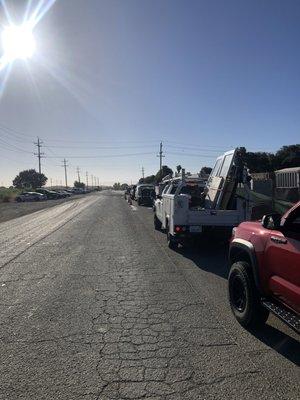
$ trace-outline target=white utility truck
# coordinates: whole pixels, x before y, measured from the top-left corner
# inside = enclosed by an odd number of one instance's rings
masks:
[[[208,234],[209,232],[220,231],[230,232],[232,227],[236,226],[241,222],[250,219],[251,213],[251,209],[247,194],[249,193],[247,182],[247,173],[237,153],[237,150],[232,150],[217,158],[215,165],[205,185],[200,177],[186,176],[183,169],[182,176],[173,178],[167,177],[161,184],[162,193],[157,195],[154,206],[154,227],[158,230],[166,230],[169,248],[177,248],[178,244],[184,244],[188,238],[199,235]],[[245,188],[246,197],[241,197],[237,195],[236,190],[239,185]]]

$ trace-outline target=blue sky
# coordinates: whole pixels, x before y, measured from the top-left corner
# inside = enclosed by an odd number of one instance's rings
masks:
[[[32,154],[34,138],[39,135],[43,140],[46,157],[43,161],[43,170],[54,183],[63,181],[64,177],[61,161],[65,156],[69,161],[69,181],[74,180],[77,165],[85,176],[86,171],[100,178],[100,182],[135,181],[141,176],[140,170],[143,165],[147,174],[156,173],[159,164],[156,156],[160,140],[164,142],[165,154],[164,162],[171,167],[180,164],[195,173],[203,166],[212,164],[215,157],[224,150],[243,145],[251,150],[273,151],[285,144],[299,143],[300,109],[300,57],[299,48],[300,26],[300,2],[296,0],[214,0],[210,1],[142,0],[58,0],[34,29],[38,49],[31,60],[14,62],[0,100],[0,166],[1,170],[0,183],[8,184],[20,169],[37,167],[37,161]],[[26,2],[7,0],[6,4],[16,23],[22,18]],[[1,17],[2,27],[5,22],[3,11]],[[2,86],[4,75],[3,70],[1,74]]]

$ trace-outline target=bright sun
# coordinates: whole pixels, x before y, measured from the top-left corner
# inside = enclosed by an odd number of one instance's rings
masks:
[[[26,59],[30,58],[33,54],[36,46],[34,37],[31,29],[28,25],[24,24],[20,26],[12,25],[5,28],[2,33],[2,41],[4,53],[4,57],[10,62],[16,59]]]

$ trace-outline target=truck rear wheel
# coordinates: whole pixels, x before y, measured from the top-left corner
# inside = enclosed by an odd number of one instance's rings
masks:
[[[263,325],[267,321],[270,312],[262,306],[260,302],[260,297],[256,287],[251,269],[248,263],[240,260],[232,265],[229,273],[228,282],[228,293],[230,305],[233,313],[238,322],[243,326],[247,328],[257,328]]]
[[[162,225],[161,221],[157,218],[156,214],[154,214],[154,226],[155,230],[161,230],[162,226]]]

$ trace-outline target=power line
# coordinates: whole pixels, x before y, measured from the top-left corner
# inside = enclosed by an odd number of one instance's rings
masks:
[[[154,148],[157,146],[150,144],[152,145],[131,145],[119,146],[121,145],[113,146],[97,146],[89,147],[91,146],[86,147],[82,146],[74,146],[70,145],[66,146],[62,145],[49,145],[46,147],[51,148],[62,148],[85,149],[89,150],[94,149],[113,150],[119,149],[123,149],[140,148]]]
[[[7,142],[1,138],[0,137],[0,142],[6,146],[10,146],[5,148],[5,149],[9,151],[20,152],[21,152],[29,154],[33,155],[31,154],[34,154],[30,151],[27,151],[12,144]]]
[[[22,138],[26,137],[28,141],[32,141],[33,137],[33,136],[25,134],[25,133],[9,127],[1,123],[0,126],[0,128],[3,128],[1,129],[9,132],[9,133],[14,135],[18,137],[22,137]]]
[[[196,148],[193,146],[187,147],[189,146],[176,146],[168,144],[167,147],[167,148],[171,148],[175,149],[180,150],[182,149],[183,151],[188,150],[193,150],[200,151],[211,152],[218,153],[222,151],[223,152],[224,152],[229,149],[225,149],[225,148],[217,150],[217,149],[200,148]]]
[[[215,155],[210,155],[198,154],[194,154],[182,152],[183,153],[177,152],[169,152],[166,154],[177,155],[184,156],[188,156],[201,158],[205,157],[203,158],[209,158],[214,159],[216,158]]]
[[[87,156],[89,155],[83,156],[78,155],[76,156],[68,156],[68,158],[75,158],[73,159],[80,158],[101,158],[121,157],[137,156],[146,155],[152,155],[156,153],[150,152],[146,152],[144,153],[134,153],[122,154],[104,155],[98,156],[100,155],[94,156]],[[50,158],[61,158],[61,156],[50,156],[52,157],[47,157]]]

